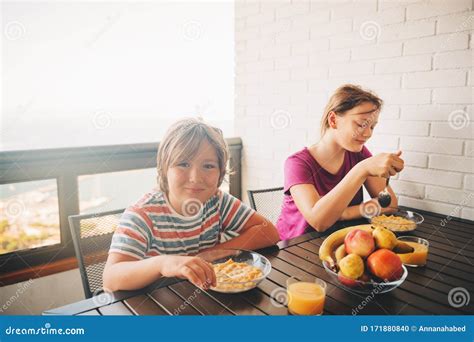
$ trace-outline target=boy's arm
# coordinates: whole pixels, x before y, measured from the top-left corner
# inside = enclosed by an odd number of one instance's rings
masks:
[[[255,212],[248,220],[244,226],[239,232],[239,236],[210,248],[211,249],[231,248],[246,249],[252,250],[267,247],[275,244],[280,240],[278,232],[275,226],[261,215],[259,213]]]
[[[215,275],[211,266],[202,259],[198,257],[179,256],[169,255],[161,255],[139,260],[130,256],[118,253],[110,253],[108,257],[106,265],[104,269],[103,278],[104,289],[108,291],[127,290],[133,290],[142,288],[152,283],[162,276],[185,278],[197,286],[203,288],[207,288],[211,285],[215,285],[216,281]]]

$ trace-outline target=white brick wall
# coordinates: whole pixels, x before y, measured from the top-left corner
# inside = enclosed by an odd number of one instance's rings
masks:
[[[319,121],[327,99],[335,88],[344,83],[355,83],[374,90],[386,101],[375,134],[367,146],[375,153],[402,149],[406,162],[406,170],[392,183],[402,205],[473,219],[474,181],[473,77],[472,68],[474,57],[472,49],[474,21],[472,0],[396,0],[242,1],[236,0],[236,43],[236,134],[243,138],[243,190],[283,185],[283,163],[287,156],[305,146],[309,146],[319,139]]]

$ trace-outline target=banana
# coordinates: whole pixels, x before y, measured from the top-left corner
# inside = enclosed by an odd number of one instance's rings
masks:
[[[337,247],[334,253],[335,255],[336,262],[339,264],[340,260],[344,258],[347,254],[346,252],[344,243],[343,243],[338,247]]]
[[[412,253],[414,250],[414,248],[407,244],[401,241],[397,240],[397,243],[393,250],[393,252],[397,253],[398,254]]]
[[[364,230],[368,232],[373,232],[370,224],[365,225],[361,225],[344,228],[337,231],[329,235],[323,242],[320,247],[319,252],[319,256],[322,261],[327,261],[330,267],[335,267],[335,262],[333,256],[333,254],[336,248],[341,245],[344,241],[345,236],[351,231],[355,229],[359,229]]]

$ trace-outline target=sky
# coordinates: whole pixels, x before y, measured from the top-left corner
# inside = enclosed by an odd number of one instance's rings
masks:
[[[32,2],[15,1],[1,3],[1,92],[0,151],[11,150],[148,142],[159,141],[169,124],[179,118],[200,115],[210,122],[222,127],[226,136],[233,136],[234,90],[234,6],[232,2],[169,2],[161,1],[135,2]]]

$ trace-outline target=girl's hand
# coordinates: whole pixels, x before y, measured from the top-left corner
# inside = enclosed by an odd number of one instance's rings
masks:
[[[404,161],[400,157],[402,151],[398,151],[395,153],[381,153],[366,159],[361,162],[363,165],[365,171],[369,176],[382,177],[387,178],[390,176],[394,176],[404,168]]]
[[[381,208],[380,216],[381,215],[385,214],[388,215],[392,214],[398,211],[398,207],[387,207],[385,208]]]
[[[163,266],[161,272],[162,275],[166,277],[175,277],[187,279],[196,286],[207,290],[210,286],[216,286],[216,278],[215,273],[211,265],[200,257],[190,256],[175,256],[169,255],[163,262]]]

